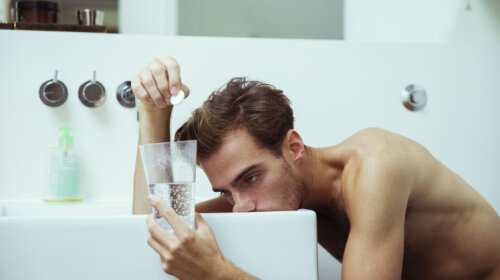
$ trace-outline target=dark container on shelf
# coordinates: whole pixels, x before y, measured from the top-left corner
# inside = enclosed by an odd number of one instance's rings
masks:
[[[41,1],[16,1],[16,21],[23,23],[60,23],[60,7],[57,2]]]

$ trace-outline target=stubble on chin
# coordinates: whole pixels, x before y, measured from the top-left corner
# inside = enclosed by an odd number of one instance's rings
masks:
[[[296,174],[295,175],[293,171],[289,164],[283,159],[283,169],[284,171],[283,182],[280,195],[282,210],[296,210],[300,208],[301,202],[301,198],[303,197],[305,190],[305,184],[301,178]]]

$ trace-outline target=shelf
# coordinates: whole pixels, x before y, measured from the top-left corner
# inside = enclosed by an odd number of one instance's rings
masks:
[[[88,32],[107,33],[107,26],[93,26],[73,24],[62,24],[40,23],[0,23],[0,29],[21,30],[28,30],[51,31],[56,31],[79,32]]]

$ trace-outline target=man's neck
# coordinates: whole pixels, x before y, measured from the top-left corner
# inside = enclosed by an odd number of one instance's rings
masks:
[[[341,193],[341,184],[342,172],[346,162],[341,158],[336,158],[334,150],[337,148],[336,147],[322,148],[307,148],[302,168],[300,168],[300,175],[302,178],[305,185],[305,190],[300,208],[317,209],[322,209],[326,207],[330,208],[332,206],[337,205],[342,202]]]

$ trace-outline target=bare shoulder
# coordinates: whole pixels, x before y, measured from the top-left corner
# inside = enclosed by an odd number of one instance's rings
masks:
[[[397,142],[401,144],[419,144],[411,139],[399,134],[381,128],[371,127],[359,131],[355,133],[345,141],[353,141],[357,142],[368,141],[370,142],[366,144],[378,145],[382,145],[390,143],[394,144]]]
[[[352,135],[341,144],[351,148],[352,150],[356,151],[357,157],[352,158],[365,163],[368,158],[371,161],[393,161],[404,160],[398,164],[412,163],[412,161],[418,161],[432,157],[428,150],[422,145],[411,139],[399,134],[380,128],[366,128]]]
[[[433,156],[424,146],[409,138],[380,128],[368,128],[356,133],[341,144],[353,151],[347,160],[342,176],[342,192],[346,205],[350,202],[365,203],[359,194],[367,194],[367,200],[380,195],[388,197],[390,202],[397,199],[403,199],[411,200],[410,204],[415,205],[415,200],[425,204],[428,200],[427,195],[441,189],[455,181],[448,178],[456,176]]]
[[[397,199],[408,198],[415,183],[416,169],[427,165],[422,162],[430,162],[435,160],[423,146],[412,140],[401,135],[379,128],[367,128],[356,133],[344,141],[341,145],[352,151],[346,162],[342,177],[342,189],[346,203],[357,201],[364,204],[361,194],[369,194],[370,197],[377,196],[384,196],[390,200]]]

